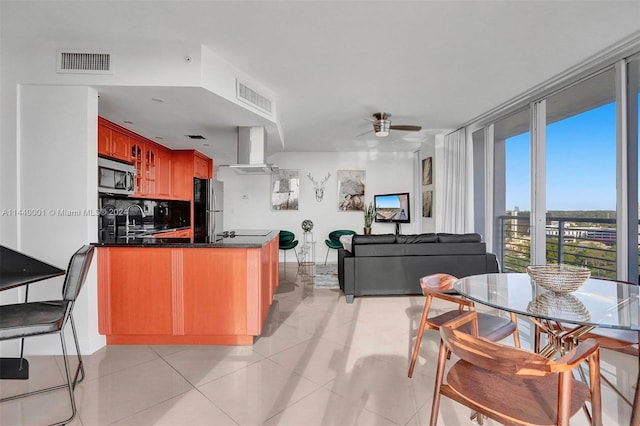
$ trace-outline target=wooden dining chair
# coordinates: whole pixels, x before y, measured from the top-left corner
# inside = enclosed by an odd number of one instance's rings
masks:
[[[467,310],[475,310],[473,302],[457,294],[453,288],[453,283],[458,279],[450,274],[438,273],[420,278],[420,284],[423,294],[426,298],[418,332],[409,368],[408,377],[412,377],[419,352],[423,334],[427,329],[438,330],[442,324],[460,315]],[[511,313],[509,319],[485,313],[478,313],[479,332],[481,336],[493,341],[499,341],[513,334],[515,347],[520,347],[520,343],[516,315]],[[434,298],[450,302],[458,306],[453,310],[429,317],[429,311]]]
[[[535,353],[499,344],[477,336],[479,316],[474,312],[467,312],[441,325],[440,329],[441,341],[439,351],[430,425],[435,426],[437,422],[441,394],[461,404],[471,408],[479,414],[504,424],[549,425],[569,425],[570,418],[578,412],[587,401],[591,402],[592,414],[592,425],[602,425],[599,355],[599,343],[592,339],[585,341],[560,358],[552,360]],[[589,364],[589,385],[573,378],[573,369],[586,359]],[[444,384],[444,375],[449,351],[460,359],[449,368]],[[471,329],[472,333],[464,332],[462,328]]]

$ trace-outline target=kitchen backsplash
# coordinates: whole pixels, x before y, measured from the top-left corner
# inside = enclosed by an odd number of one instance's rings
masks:
[[[150,232],[154,230],[160,231],[186,227],[190,226],[190,201],[158,200],[113,196],[115,195],[100,195],[98,203],[101,214],[98,223],[100,242],[114,241],[126,233],[125,226],[127,209],[129,213],[129,229],[144,229]],[[134,204],[140,206],[146,217],[142,217],[141,210],[136,207],[130,208]]]

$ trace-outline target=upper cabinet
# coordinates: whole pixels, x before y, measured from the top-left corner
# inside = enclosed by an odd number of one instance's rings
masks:
[[[149,144],[145,144],[144,155],[144,161],[145,165],[144,168],[145,172],[144,177],[145,194],[150,195],[157,195],[156,190],[156,172],[157,148],[153,145]]]
[[[124,161],[130,162],[130,140],[129,136],[123,134],[113,130],[100,123],[98,126],[98,154],[102,156],[108,157]]]
[[[197,151],[194,151],[194,177],[205,179],[210,179],[212,174],[211,167],[212,169],[211,159],[205,157]]]
[[[196,150],[178,150],[173,152],[173,162],[172,166],[173,176],[172,183],[174,199],[191,200],[193,196],[193,178],[210,179],[212,175],[212,160]]]
[[[155,158],[155,185],[156,193],[158,198],[172,198],[172,163],[173,159],[172,152],[167,149],[158,148]]]
[[[98,127],[98,151],[99,155],[125,161],[133,164],[135,169],[134,184],[134,196],[143,198],[191,200],[193,196],[193,177],[208,179],[212,177],[212,160],[200,152],[193,150],[185,150],[174,151],[130,131],[99,116]]]

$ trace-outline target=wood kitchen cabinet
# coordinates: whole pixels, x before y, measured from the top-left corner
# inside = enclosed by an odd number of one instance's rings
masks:
[[[169,199],[172,197],[172,154],[170,150],[161,148],[158,148],[156,154],[156,178],[155,183],[156,195],[158,198]]]
[[[99,155],[115,159],[129,162],[131,161],[129,152],[130,148],[130,137],[111,129],[103,124],[98,124],[98,153]]]
[[[183,260],[183,298],[185,309],[184,316],[184,335],[247,335],[247,284],[247,265],[246,250],[203,248],[186,251]],[[227,285],[223,285],[222,277],[228,277]]]
[[[98,151],[99,155],[133,163],[135,169],[134,186],[134,197],[146,198],[184,200],[192,201],[193,195],[193,178],[211,179],[213,163],[210,158],[195,150],[171,150],[101,117],[98,117]]]
[[[148,198],[171,199],[172,189],[172,171],[171,167],[172,161],[172,155],[171,151],[154,143],[143,143],[139,141],[134,141],[131,145],[131,156],[135,169],[134,195],[138,197]]]
[[[212,173],[212,160],[207,157],[203,154],[195,150],[178,150],[172,152],[173,156],[173,162],[172,166],[173,176],[173,199],[193,200],[193,178],[211,179]]]
[[[131,142],[130,151],[130,159],[133,163],[135,169],[134,184],[134,196],[140,197],[145,195],[145,188],[144,172],[145,174],[144,165],[144,155],[145,149],[144,144],[137,141]]]
[[[150,144],[144,144],[144,195],[154,197],[157,195],[156,188],[156,173],[157,153],[157,149],[154,145]]]
[[[171,248],[160,248],[150,251],[144,248],[131,247],[105,250],[98,250],[99,262],[99,275],[108,277],[108,309],[101,309],[100,332],[108,335],[112,334],[125,336],[146,335],[152,336],[173,334],[172,302]],[[161,306],[169,309],[157,309]],[[149,262],[152,254],[153,261]]]
[[[98,247],[98,325],[100,333],[106,335],[108,344],[134,344],[191,345],[196,344],[251,345],[255,336],[260,335],[278,283],[278,234],[274,231],[262,247],[199,247],[196,243],[191,247],[173,247],[169,245],[157,247]]]
[[[196,151],[194,154],[194,177],[199,178],[206,179],[210,179],[212,175],[211,170],[211,160],[203,156]]]

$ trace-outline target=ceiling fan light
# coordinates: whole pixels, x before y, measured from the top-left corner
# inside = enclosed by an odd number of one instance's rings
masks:
[[[375,122],[374,123],[374,131],[376,136],[379,137],[385,137],[389,135],[390,125],[390,120],[379,120]]]

